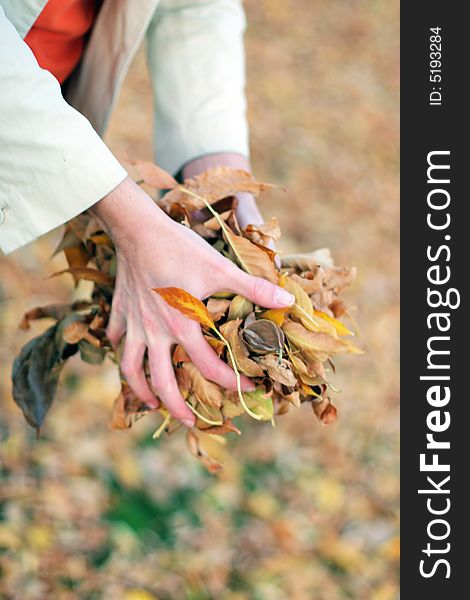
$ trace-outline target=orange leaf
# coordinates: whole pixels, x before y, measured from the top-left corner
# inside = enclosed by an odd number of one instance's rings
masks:
[[[167,287],[163,288],[153,288],[153,291],[160,295],[164,299],[166,303],[180,311],[185,316],[190,319],[194,320],[207,327],[215,330],[216,328],[215,324],[206,306],[199,300],[183,289],[174,287]]]

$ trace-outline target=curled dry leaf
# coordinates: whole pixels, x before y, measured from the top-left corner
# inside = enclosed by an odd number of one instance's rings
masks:
[[[228,320],[232,320],[239,319],[243,320],[249,314],[253,311],[253,304],[247,299],[239,295],[237,295],[231,300],[228,315]]]
[[[294,387],[297,383],[297,379],[291,369],[290,364],[287,360],[283,359],[279,361],[278,357],[272,354],[268,354],[261,357],[258,361],[267,372],[269,377],[273,380],[290,387]]]
[[[91,281],[97,284],[107,286],[112,286],[114,283],[114,278],[96,269],[84,267],[76,267],[74,268],[70,268],[59,271],[49,276],[49,278],[53,278],[60,275],[67,273],[71,274],[76,280],[84,280]]]
[[[89,330],[89,326],[85,323],[80,321],[74,321],[65,327],[63,331],[63,338],[65,342],[72,344],[76,344],[84,339],[94,346],[99,347],[101,346],[100,340],[93,335]]]
[[[231,304],[231,300],[225,299],[209,298],[207,305],[207,308],[214,322],[216,322],[222,318],[226,313],[228,309]]]
[[[188,448],[192,455],[196,457],[210,473],[215,473],[221,470],[223,466],[220,462],[215,459],[210,457],[206,451],[202,449],[199,439],[196,433],[190,428],[187,433],[187,442]]]
[[[328,355],[344,352],[348,352],[348,346],[344,341],[336,339],[325,333],[319,333],[307,330],[302,324],[286,319],[283,329],[288,339],[299,349],[309,352],[309,351],[321,353],[325,353]]]
[[[308,253],[300,253],[287,255],[281,258],[282,267],[291,267],[299,270],[300,271],[314,271],[317,266],[321,266],[325,268],[333,267],[334,263],[329,248],[324,248]]]
[[[324,397],[312,402],[311,405],[314,413],[321,422],[325,425],[333,423],[337,418],[337,408],[333,405],[328,397]]]
[[[256,181],[252,174],[246,171],[224,167],[217,167],[208,170],[184,182],[185,188],[202,196],[211,204],[223,198],[234,195],[240,192],[249,192],[256,196],[262,191],[278,186],[262,183]],[[179,203],[191,209],[199,209],[203,207],[203,203],[183,192],[180,188],[176,187],[165,195],[159,202],[160,207],[167,212],[175,202]]]
[[[48,318],[58,321],[71,314],[93,306],[89,301],[78,301],[70,304],[52,304],[47,306],[34,308],[25,313],[19,325],[21,329],[26,330],[30,328],[30,322],[36,320]]]
[[[243,341],[240,339],[239,330],[240,332],[241,319],[237,319],[228,321],[219,328],[222,334],[229,343],[235,358],[239,371],[249,377],[263,377],[263,370],[256,362],[249,358],[249,353],[247,348]]]
[[[341,290],[350,285],[355,278],[357,271],[355,267],[332,267],[325,270],[323,281],[324,286],[328,289],[339,293]]]
[[[224,232],[224,236],[227,242],[234,251],[237,261],[242,268],[251,275],[262,277],[273,283],[277,283],[278,279],[278,274],[274,264],[267,253],[249,240],[241,236],[235,234],[230,230],[227,227]]]
[[[178,185],[177,181],[165,170],[153,163],[148,161],[128,159],[128,161],[131,165],[135,166],[144,183],[159,190],[172,189]]]
[[[190,382],[190,389],[200,402],[201,402],[208,406],[213,406],[218,408],[222,405],[223,395],[222,389],[216,384],[204,378],[195,365],[191,362],[184,362],[180,370],[188,374]]]
[[[247,225],[244,231],[247,237],[252,241],[261,244],[266,245],[272,240],[277,240],[281,238],[281,233],[277,217],[273,217],[268,221],[261,225],[257,225],[251,224]]]
[[[242,339],[251,351],[256,354],[280,353],[284,345],[285,337],[282,329],[273,322],[265,319],[259,319],[250,323],[246,323],[242,330]]]

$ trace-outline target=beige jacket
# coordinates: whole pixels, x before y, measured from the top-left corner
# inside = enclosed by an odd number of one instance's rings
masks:
[[[155,160],[172,174],[192,158],[216,152],[235,152],[248,155],[248,136],[245,112],[243,34],[246,22],[240,0],[104,0],[80,67],[67,88],[67,99],[62,98],[60,86],[52,75],[39,67],[32,53],[23,39],[46,3],[46,0],[0,0],[0,247],[4,253],[9,253],[72,218],[98,201],[122,181],[128,174],[101,140],[118,92],[131,61],[142,41],[146,37],[148,62],[154,95],[154,136]]]

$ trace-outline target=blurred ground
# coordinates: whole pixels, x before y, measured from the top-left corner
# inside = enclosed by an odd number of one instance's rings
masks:
[[[9,380],[12,357],[31,335],[15,328],[24,309],[70,298],[69,282],[42,279],[62,264],[61,259],[47,260],[58,238],[57,232],[0,262],[0,599],[226,600],[396,600],[398,596],[398,114],[398,2],[358,0],[250,0],[246,3],[249,25],[247,40],[253,170],[262,179],[287,186],[288,194],[270,194],[261,206],[266,216],[278,215],[283,229],[282,251],[308,250],[329,245],[338,264],[357,264],[359,276],[348,295],[362,328],[363,357],[340,358],[336,384],[343,390],[336,400],[341,419],[328,429],[319,425],[307,406],[277,420],[277,426],[244,423],[244,436],[230,441],[227,467],[220,477],[208,476],[186,452],[181,436],[154,443],[149,437],[156,423],[144,418],[131,432],[111,432],[107,426],[109,409],[118,387],[114,368],[85,367],[74,361],[67,370],[59,397],[41,439],[37,442],[9,397]],[[120,158],[127,149],[132,156],[150,158],[151,102],[142,52],[133,66],[114,115],[108,140]]]

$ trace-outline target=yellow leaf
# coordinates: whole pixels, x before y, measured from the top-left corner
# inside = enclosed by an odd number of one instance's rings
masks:
[[[167,287],[165,288],[153,288],[153,291],[160,295],[166,303],[180,311],[185,316],[190,319],[194,320],[207,327],[215,330],[216,327],[212,318],[206,306],[198,299],[193,296],[188,292],[180,288],[172,287]]]
[[[156,596],[149,592],[143,589],[139,588],[132,588],[125,591],[124,596],[124,600],[159,600]]]
[[[331,324],[335,329],[338,334],[342,336],[350,335],[354,335],[343,323],[324,312],[320,310],[314,310],[313,312],[314,316],[319,317],[324,320]]]
[[[267,319],[273,322],[280,327],[283,325],[284,320],[287,309],[283,308],[284,309],[270,309],[266,311],[262,314],[262,318]]]
[[[289,340],[297,347],[303,350],[324,353],[329,355],[349,351],[348,344],[344,341],[336,339],[325,333],[314,332],[306,329],[302,324],[288,320],[283,324],[283,329]]]

